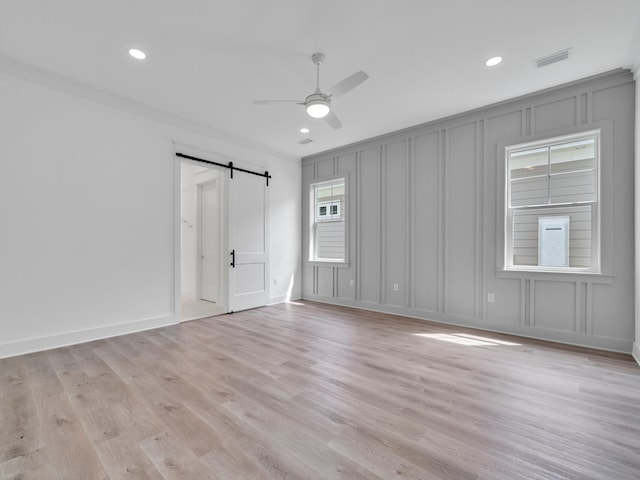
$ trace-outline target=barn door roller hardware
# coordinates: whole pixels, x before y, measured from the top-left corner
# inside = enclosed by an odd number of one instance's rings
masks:
[[[222,167],[230,169],[230,178],[233,179],[234,171],[237,171],[263,177],[266,179],[266,186],[269,186],[269,179],[272,178],[268,171],[262,173],[236,167],[234,167],[233,162],[223,163],[211,161],[177,152],[176,155],[178,157],[188,159],[199,162],[203,163]]]

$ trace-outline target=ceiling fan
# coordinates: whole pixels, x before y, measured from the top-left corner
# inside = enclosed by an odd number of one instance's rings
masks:
[[[348,92],[356,87],[369,78],[365,72],[360,71],[351,75],[324,92],[321,91],[319,86],[320,66],[324,61],[325,55],[321,53],[314,53],[311,58],[312,62],[316,65],[317,73],[317,83],[315,91],[303,100],[262,100],[252,102],[257,105],[267,105],[293,103],[304,106],[310,117],[317,118],[325,118],[328,124],[337,129],[343,125],[331,108],[331,104],[332,100]]]

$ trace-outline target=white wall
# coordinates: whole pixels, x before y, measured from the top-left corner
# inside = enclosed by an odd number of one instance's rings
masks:
[[[301,173],[299,163],[296,169],[270,155],[267,159],[267,169],[273,177],[270,181],[269,213],[270,217],[270,274],[271,278],[270,293],[270,303],[277,303],[301,298],[301,281],[300,276],[301,252]],[[290,192],[296,192],[295,196]]]
[[[635,341],[633,345],[633,355],[638,364],[640,364],[640,55],[635,63],[634,71],[635,87]]]
[[[280,278],[299,278],[300,234],[300,166],[296,161],[205,133],[205,127],[186,130],[163,114],[152,120],[153,112],[132,103],[129,114],[127,101],[112,101],[118,108],[107,106],[114,98],[101,94],[93,95],[87,88],[78,88],[56,77],[48,88],[51,77],[18,78],[6,72],[0,74],[0,131],[2,135],[2,157],[0,171],[0,357],[174,323],[177,262],[175,246],[180,228],[176,197],[174,142],[233,159],[237,165],[266,164],[273,174],[271,231],[280,234],[272,243],[272,272]],[[283,298],[283,288],[275,288],[271,298]],[[294,283],[293,292],[300,292],[299,283]],[[29,77],[30,73],[22,70],[20,76]]]

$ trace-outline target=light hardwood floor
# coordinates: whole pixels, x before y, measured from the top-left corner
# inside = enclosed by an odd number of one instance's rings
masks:
[[[183,295],[181,297],[181,321],[186,321],[204,318],[219,315],[226,313],[224,307],[216,303]]]
[[[0,361],[0,479],[28,479],[348,479],[623,480],[640,479],[640,370],[631,357],[470,330],[394,316],[303,302],[307,305],[277,305]]]

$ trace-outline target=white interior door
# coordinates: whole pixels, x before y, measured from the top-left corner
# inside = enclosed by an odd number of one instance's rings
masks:
[[[220,231],[220,198],[219,179],[213,181],[200,186],[201,190],[200,195],[201,204],[200,208],[201,220],[200,228],[201,236],[201,260],[201,299],[213,302],[218,302],[220,297],[219,273],[220,265],[219,257]]]
[[[266,305],[268,301],[268,281],[269,275],[268,248],[267,189],[265,178],[237,171],[228,183],[228,190],[229,208],[228,212],[229,234],[229,250],[233,253],[229,257],[229,310],[233,312]]]

